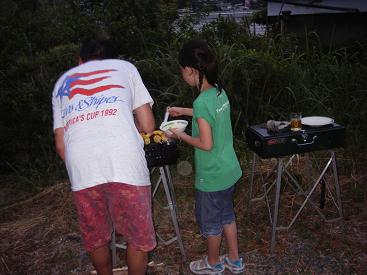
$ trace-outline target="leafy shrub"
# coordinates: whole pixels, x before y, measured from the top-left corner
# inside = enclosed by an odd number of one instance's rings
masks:
[[[323,115],[333,117],[337,122],[346,126],[349,149],[353,151],[362,151],[366,149],[367,115],[367,43],[358,43],[333,49],[324,49],[314,33],[308,34],[302,41],[293,35],[282,36],[278,35],[256,36],[250,34],[245,22],[237,23],[232,20],[221,18],[200,30],[195,29],[190,18],[184,18],[174,26],[175,15],[171,1],[109,1],[99,4],[95,1],[80,1],[79,5],[70,3],[59,6],[43,4],[34,10],[21,2],[10,6],[8,13],[1,18],[0,39],[3,46],[0,56],[0,100],[2,104],[0,111],[0,174],[20,174],[26,182],[43,182],[52,177],[66,177],[63,165],[54,152],[50,102],[53,85],[60,74],[76,64],[79,37],[94,30],[101,30],[112,35],[121,54],[137,66],[155,101],[154,110],[158,123],[163,119],[164,107],[171,105],[191,106],[198,92],[185,84],[181,78],[177,58],[178,51],[185,40],[195,37],[205,38],[214,50],[220,65],[220,78],[231,100],[236,144],[244,151],[244,132],[247,126],[264,122],[269,119],[285,120],[291,111],[300,111],[305,115]],[[148,10],[155,10],[150,15]],[[23,20],[30,20],[26,25]]]

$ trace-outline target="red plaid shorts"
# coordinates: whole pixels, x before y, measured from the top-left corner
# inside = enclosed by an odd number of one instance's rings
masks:
[[[91,252],[98,248],[107,244],[111,241],[112,227],[113,222],[116,232],[123,235],[126,242],[137,250],[146,252],[152,250],[156,245],[155,233],[152,220],[151,195],[151,190],[150,186],[137,186],[121,183],[106,183],[78,191],[73,192],[74,199],[78,215],[80,228],[86,251]]]

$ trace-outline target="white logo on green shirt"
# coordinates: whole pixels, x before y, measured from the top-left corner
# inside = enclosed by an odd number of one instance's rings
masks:
[[[217,114],[218,113],[223,111],[227,108],[229,107],[229,101],[228,100],[224,103],[223,103],[221,107],[216,109]]]

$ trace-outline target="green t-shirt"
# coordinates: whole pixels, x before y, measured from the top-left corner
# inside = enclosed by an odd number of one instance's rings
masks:
[[[242,173],[240,166],[233,147],[233,137],[230,114],[230,106],[228,98],[224,90],[218,95],[217,88],[211,88],[200,93],[194,102],[193,106],[192,137],[199,137],[199,130],[197,120],[199,118],[205,119],[211,126],[213,142],[213,146],[211,150],[207,151],[195,148],[195,188],[201,191],[207,192],[211,192],[224,190],[235,184],[237,180],[241,177]]]

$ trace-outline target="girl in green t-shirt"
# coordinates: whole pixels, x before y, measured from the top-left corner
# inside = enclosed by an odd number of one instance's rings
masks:
[[[192,116],[192,135],[178,132],[174,129],[170,129],[173,133],[172,137],[177,138],[195,147],[195,215],[201,233],[207,240],[207,250],[208,255],[201,259],[190,263],[190,271],[196,274],[222,274],[226,268],[233,273],[243,273],[244,267],[242,260],[239,256],[238,251],[237,230],[233,205],[233,197],[234,185],[242,175],[241,169],[233,147],[233,136],[230,115],[230,105],[226,93],[218,82],[218,68],[216,60],[205,41],[191,40],[184,45],[179,54],[179,60],[182,76],[187,84],[198,89],[200,93],[193,103],[193,108],[173,107],[168,108],[170,115],[174,117],[183,115]],[[227,243],[228,254],[219,256],[220,248],[223,232]]]

